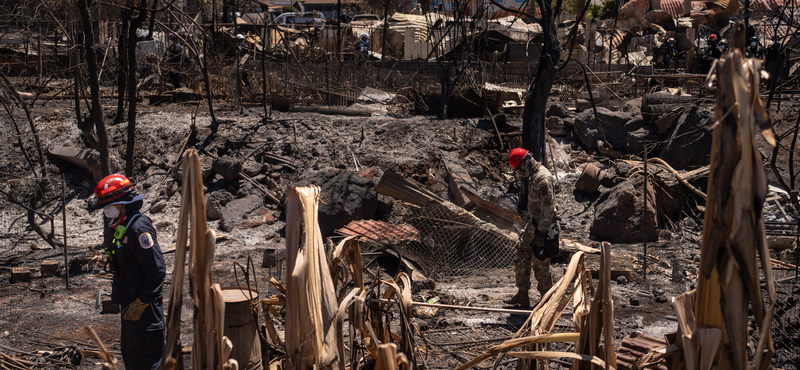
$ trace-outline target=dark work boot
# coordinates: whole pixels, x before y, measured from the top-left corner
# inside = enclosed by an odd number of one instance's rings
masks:
[[[519,290],[514,296],[502,300],[505,304],[517,305],[525,307],[530,307],[530,299],[527,291],[523,291]]]

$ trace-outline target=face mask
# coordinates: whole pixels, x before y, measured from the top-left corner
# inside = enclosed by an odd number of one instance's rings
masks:
[[[120,213],[120,212],[116,207],[112,206],[108,206],[103,209],[104,214],[107,218],[111,219],[115,219],[119,217]]]

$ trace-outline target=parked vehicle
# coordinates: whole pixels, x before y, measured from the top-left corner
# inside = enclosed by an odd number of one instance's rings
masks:
[[[352,24],[355,26],[371,26],[377,24],[381,22],[381,18],[377,15],[373,14],[359,14],[353,16],[350,22]]]
[[[319,12],[287,12],[278,16],[273,23],[281,26],[290,28],[310,26],[322,26],[325,22],[325,15]]]

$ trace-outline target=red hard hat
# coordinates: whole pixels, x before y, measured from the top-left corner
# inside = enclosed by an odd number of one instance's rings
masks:
[[[112,174],[102,179],[95,188],[95,196],[96,198],[92,206],[96,209],[104,208],[109,205],[119,203],[123,201],[128,201],[130,197],[126,196],[134,191],[132,182],[126,177],[120,174]]]
[[[510,153],[508,158],[508,162],[511,167],[515,170],[518,168],[522,160],[528,153],[528,151],[522,148],[514,148]]]
[[[666,41],[668,41],[668,43],[674,43],[675,41],[675,39],[674,38],[670,38]]]
[[[709,35],[709,40],[716,40],[717,36],[716,34],[713,34]]]

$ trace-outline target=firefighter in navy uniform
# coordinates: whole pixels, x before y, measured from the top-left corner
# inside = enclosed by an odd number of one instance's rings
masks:
[[[102,209],[114,231],[111,245],[106,245],[106,254],[114,271],[112,286],[112,301],[119,304],[121,308],[121,348],[125,369],[134,370],[158,369],[164,346],[165,332],[163,305],[163,285],[166,272],[166,267],[153,225],[149,218],[140,213],[143,205],[144,196],[136,194],[133,184],[125,176],[114,174],[103,178],[95,188],[95,199],[92,205],[93,209]]]

